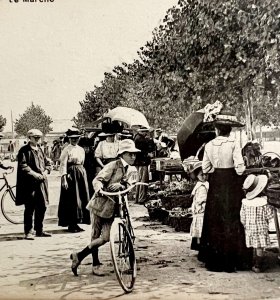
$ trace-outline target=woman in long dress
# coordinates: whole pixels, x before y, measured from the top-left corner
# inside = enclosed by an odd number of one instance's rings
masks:
[[[242,126],[231,113],[221,112],[216,118],[214,122],[217,137],[206,144],[204,153],[202,166],[203,172],[209,174],[209,190],[205,210],[201,241],[201,246],[198,257],[199,260],[205,262],[205,267],[211,271],[221,271],[232,272],[243,269],[251,268],[252,260],[252,254],[251,250],[247,249],[245,243],[245,236],[244,229],[240,221],[240,214],[241,202],[244,195],[242,188],[242,184],[244,180],[242,175],[245,169],[240,147],[236,141],[230,134],[232,127],[237,126]]]
[[[61,191],[58,212],[58,216],[59,220],[58,225],[64,227],[68,226],[68,232],[77,232],[84,230],[77,225],[80,224],[90,224],[89,211],[85,208],[89,200],[89,195],[87,177],[85,169],[83,165],[85,158],[85,152],[83,148],[77,145],[80,135],[79,131],[75,130],[68,130],[66,133],[69,138],[69,145],[63,149],[60,159],[61,163],[60,168],[61,176]]]

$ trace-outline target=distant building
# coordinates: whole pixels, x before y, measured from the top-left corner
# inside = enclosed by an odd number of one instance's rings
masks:
[[[53,130],[47,134],[46,135],[45,137],[49,144],[53,142],[53,140],[57,139],[67,131],[67,129],[73,127],[74,123],[72,120],[68,119],[54,119],[52,124],[51,122],[50,126],[51,126]]]

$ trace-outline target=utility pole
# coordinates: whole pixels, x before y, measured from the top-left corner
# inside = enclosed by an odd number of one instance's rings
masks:
[[[14,127],[13,120],[12,109],[11,111],[11,123],[12,135],[12,139],[14,139]]]

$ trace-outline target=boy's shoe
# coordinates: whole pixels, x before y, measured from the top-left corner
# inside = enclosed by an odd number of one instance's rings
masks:
[[[27,233],[24,238],[24,239],[29,240],[34,240],[34,235],[31,233]]]
[[[72,263],[71,267],[72,271],[75,276],[78,276],[77,270],[79,265],[80,265],[80,261],[79,260],[76,252],[73,252],[70,256],[71,261],[72,259]]]
[[[102,277],[106,275],[105,274],[102,270],[103,269],[99,267],[101,266],[99,265],[95,266],[92,266],[92,273],[93,275]]]

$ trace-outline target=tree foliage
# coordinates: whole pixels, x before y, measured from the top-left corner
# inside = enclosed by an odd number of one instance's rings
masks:
[[[45,135],[53,129],[49,126],[53,122],[50,116],[46,115],[45,111],[39,105],[35,105],[32,103],[30,107],[28,107],[22,115],[21,114],[17,120],[16,118],[15,126],[15,130],[17,134],[21,135],[26,136],[28,131],[33,128],[34,128],[38,129],[42,131],[43,135]]]
[[[272,123],[279,125],[279,99],[280,61],[279,56],[280,22],[280,3],[276,0],[179,0],[177,5],[168,10],[161,25],[154,30],[152,40],[138,50],[138,58],[131,64],[124,63],[120,66],[114,67],[111,73],[106,73],[103,81],[93,92],[86,93],[86,99],[81,102],[81,111],[78,116],[78,120],[81,116],[88,121],[93,120],[109,108],[113,108],[118,105],[125,105],[139,110],[145,114],[151,126],[160,126],[170,131],[176,131],[187,115],[192,111],[219,100],[234,111],[245,120],[246,112],[251,111],[255,122],[265,125]],[[97,113],[96,107],[100,107]]]
[[[4,127],[6,124],[6,118],[4,118],[1,114],[0,116],[0,132],[3,131]]]

